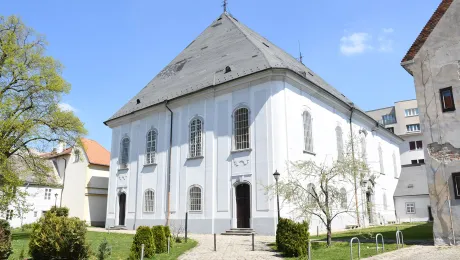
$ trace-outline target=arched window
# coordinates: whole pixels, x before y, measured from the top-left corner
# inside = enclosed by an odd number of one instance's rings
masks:
[[[197,157],[202,156],[202,120],[199,118],[193,118],[190,124],[190,136],[189,153],[189,157],[194,158],[192,157]]]
[[[157,132],[155,129],[151,129],[147,132],[146,141],[146,154],[145,163],[147,164],[151,164],[155,163],[157,148]]]
[[[380,144],[379,143],[378,152],[379,160],[380,168],[380,172],[381,174],[385,174],[384,170],[383,155],[382,148]]]
[[[149,189],[145,191],[144,196],[144,212],[154,212],[155,208],[155,195],[153,190]]]
[[[74,156],[74,162],[79,162],[80,160],[80,151],[77,149],[75,149]]]
[[[342,159],[343,157],[344,150],[343,145],[343,135],[342,128],[339,126],[338,125],[335,129],[336,133],[337,149],[338,159]]]
[[[392,159],[393,159],[394,175],[395,178],[398,178],[398,166],[397,164],[395,152],[393,152]]]
[[[304,111],[302,117],[303,115],[304,134],[304,150],[308,152],[313,152],[313,148],[312,129],[312,119],[310,114],[308,111]]]
[[[314,194],[316,194],[315,191],[315,185],[311,183],[310,182],[307,186],[307,191],[308,193],[307,198],[308,204],[313,205],[316,203],[315,197]]]
[[[201,188],[197,186],[192,186],[189,191],[189,210],[192,211],[201,211],[202,209],[202,203]]]
[[[124,137],[121,142],[120,159],[120,168],[127,168],[129,160],[129,151],[130,141],[128,137]]]
[[[236,110],[235,110],[233,118],[234,122],[234,140],[235,150],[239,150],[248,149],[250,148],[249,133],[249,111],[247,108],[243,107]]]
[[[367,154],[367,146],[366,137],[362,136],[364,137],[361,137],[361,156],[363,160],[366,160]]]
[[[387,197],[385,191],[383,194],[383,204],[384,210],[387,210],[388,205],[387,204]]]
[[[340,191],[340,202],[341,208],[345,209],[346,207],[347,209],[347,193],[345,189],[346,188],[341,188]]]

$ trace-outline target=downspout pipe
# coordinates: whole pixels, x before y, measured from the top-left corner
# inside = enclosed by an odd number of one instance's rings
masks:
[[[352,119],[355,108],[354,104],[352,102],[350,105],[350,117],[349,117],[350,135],[351,148],[353,168],[352,166],[353,173],[355,200],[355,204],[356,210],[355,208],[356,213],[357,223],[358,226],[361,226],[360,221],[359,211],[358,204],[358,196],[357,179],[357,175],[355,167],[355,158],[354,147],[353,132]]]
[[[171,165],[172,159],[171,161],[172,149],[172,137],[173,123],[173,119],[174,113],[168,106],[169,99],[165,101],[165,106],[169,111],[171,116],[170,119],[170,126],[169,141],[168,160],[167,181],[167,211],[166,226],[169,226],[170,222],[170,190],[171,182],[170,184],[171,176]]]
[[[63,159],[65,163],[64,165],[63,178],[63,183],[61,191],[60,200],[60,207],[62,207],[62,203],[63,193],[65,185],[66,168],[67,166],[67,160],[68,159],[64,158]]]

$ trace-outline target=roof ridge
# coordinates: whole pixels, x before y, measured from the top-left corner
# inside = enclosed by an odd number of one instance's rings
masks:
[[[253,46],[262,54],[267,64],[271,65],[266,55],[257,45],[252,39],[250,39],[249,35],[241,28],[239,24],[237,25],[236,21],[237,21],[232,15],[226,12],[223,14],[231,21],[234,26],[238,28],[238,29]],[[232,20],[235,19],[235,21]]]

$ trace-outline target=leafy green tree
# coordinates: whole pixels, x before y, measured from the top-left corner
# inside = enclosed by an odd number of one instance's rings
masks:
[[[45,54],[45,48],[47,44],[44,37],[25,25],[18,17],[13,16],[7,17],[0,16],[0,194],[0,211],[4,211],[16,199],[21,197],[16,188],[24,183],[21,175],[33,173],[36,182],[43,182],[49,179],[47,175],[51,168],[37,151],[50,150],[51,146],[60,141],[73,146],[80,136],[86,133],[83,123],[75,116],[73,112],[61,109],[59,103],[63,94],[70,93],[70,84],[61,76],[63,67],[57,60]]]

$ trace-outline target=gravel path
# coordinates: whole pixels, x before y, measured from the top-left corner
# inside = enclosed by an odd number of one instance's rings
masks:
[[[213,235],[207,235],[191,234],[190,237],[198,241],[198,246],[178,258],[181,259],[196,259],[205,260],[236,259],[238,260],[243,259],[280,259],[279,253],[273,251],[266,245],[275,242],[275,236],[255,236],[255,251],[252,251],[252,240],[251,236],[233,236],[217,235],[217,252],[214,251],[214,242]]]
[[[451,247],[443,246],[445,247],[437,246],[416,246],[412,246],[397,250],[375,256],[365,259],[370,260],[430,260],[455,260],[460,259],[460,247]]]

